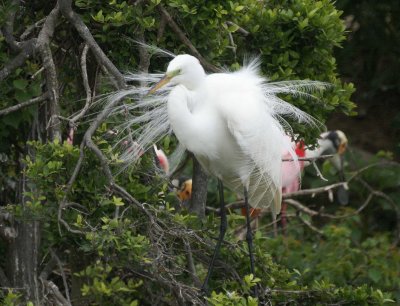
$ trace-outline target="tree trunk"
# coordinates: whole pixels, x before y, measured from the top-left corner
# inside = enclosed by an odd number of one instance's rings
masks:
[[[204,218],[205,214],[205,210],[207,197],[207,187],[208,177],[195,157],[193,157],[193,182],[192,199],[189,207],[189,211],[196,214],[201,218]]]

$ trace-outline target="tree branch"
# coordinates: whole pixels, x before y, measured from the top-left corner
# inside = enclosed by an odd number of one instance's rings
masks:
[[[4,80],[6,78],[17,68],[23,65],[27,59],[31,57],[34,54],[36,42],[36,39],[34,39],[27,41],[23,46],[21,52],[14,58],[5,64],[3,68],[0,71],[0,81]]]
[[[158,9],[162,17],[166,19],[166,21],[178,37],[182,42],[184,44],[187,46],[192,54],[199,59],[200,62],[206,70],[208,70],[212,72],[220,72],[220,69],[215,66],[211,64],[206,60],[203,57],[200,53],[194,46],[184,33],[175,22],[167,10],[160,4],[159,6],[158,4]]]
[[[337,188],[341,186],[347,187],[348,182],[339,182],[341,183],[337,183],[326,186],[315,188],[300,190],[295,192],[287,193],[282,195],[282,199],[289,199],[295,197],[306,195],[314,195],[319,193],[323,193],[335,188]]]
[[[123,76],[111,61],[106,55],[97,43],[90,31],[82,20],[80,16],[73,11],[71,5],[71,0],[59,0],[60,9],[62,13],[75,28],[81,37],[90,47],[92,51],[100,65],[104,65],[108,71],[116,80],[119,88],[123,88],[126,86],[125,81]]]
[[[192,161],[193,159],[193,185],[192,196],[189,207],[189,211],[193,212],[201,218],[204,218],[205,214],[205,210],[207,197],[207,189],[208,177],[195,157],[193,156]]]
[[[43,26],[38,36],[36,47],[40,54],[42,59],[42,63],[45,70],[46,84],[49,97],[49,110],[51,123],[50,130],[50,139],[53,140],[58,139],[61,143],[61,125],[58,116],[60,115],[59,98],[59,87],[56,69],[52,54],[50,47],[50,41],[54,33],[57,19],[59,15],[59,6],[57,2],[55,7],[46,18]]]
[[[235,23],[230,21],[228,21],[225,23],[229,26],[232,26],[233,25],[238,27],[237,33],[238,32],[244,36],[246,36],[250,35],[250,32],[241,27]]]
[[[48,95],[47,93],[44,94],[38,97],[33,98],[29,100],[13,106],[0,110],[0,116],[8,115],[10,113],[17,111],[21,109],[29,106],[43,101],[47,99]]]
[[[17,52],[21,51],[21,43],[17,42],[13,36],[15,15],[17,10],[18,9],[20,4],[20,0],[12,0],[11,5],[11,10],[8,15],[8,17],[3,27],[2,26],[2,30],[6,43],[8,44],[12,51]]]

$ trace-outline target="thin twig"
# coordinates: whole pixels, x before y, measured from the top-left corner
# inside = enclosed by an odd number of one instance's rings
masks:
[[[54,257],[55,258],[62,277],[64,287],[65,291],[66,298],[70,306],[71,304],[71,300],[69,294],[69,290],[67,280],[61,261],[55,252],[51,249],[50,251],[53,258]]]
[[[316,160],[324,159],[328,159],[334,157],[334,155],[320,155],[322,156],[312,157],[307,157],[309,158],[304,157],[300,157],[296,159],[290,158],[286,158],[282,159],[282,162],[286,162],[301,161],[307,161],[312,162]]]
[[[228,21],[225,23],[229,26],[237,26],[238,28],[237,32],[243,35],[243,36],[247,36],[251,33],[250,32],[241,27],[235,23],[230,21]]]
[[[321,187],[308,189],[301,190],[289,193],[286,193],[282,195],[282,199],[289,199],[295,197],[306,195],[313,195],[321,193],[324,193],[332,189],[339,188],[337,187],[343,186],[347,189],[348,182],[339,182],[341,183],[337,183]]]
[[[17,68],[23,65],[26,61],[28,59],[34,54],[37,39],[31,39],[24,44],[20,53],[15,57],[7,62],[0,71],[0,81],[4,80],[6,78]]]
[[[212,72],[220,72],[220,69],[215,66],[211,64],[206,60],[203,57],[200,53],[191,42],[180,28],[173,19],[172,17],[166,9],[161,5],[161,4],[157,6],[161,16],[164,16],[168,24],[182,42],[184,44],[187,46],[192,54],[199,59],[200,62],[206,70],[208,70]]]
[[[298,219],[312,231],[323,237],[324,237],[324,233],[316,227],[313,225],[307,220],[306,220],[299,215],[298,214]]]

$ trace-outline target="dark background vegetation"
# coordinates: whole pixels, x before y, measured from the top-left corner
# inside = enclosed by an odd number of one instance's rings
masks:
[[[258,305],[249,294],[252,286],[260,285],[263,300],[276,305],[370,305],[395,304],[400,302],[400,170],[397,162],[400,156],[399,67],[400,4],[397,0],[375,1],[254,0],[232,1],[165,0],[107,1],[86,0],[30,1],[0,0],[0,300],[5,305],[203,305]],[[237,238],[245,220],[235,208],[230,211],[228,232],[210,284],[212,294],[205,298],[200,291],[219,228],[216,181],[209,179],[207,206],[200,200],[206,196],[198,189],[190,211],[182,209],[164,177],[154,170],[154,159],[152,153],[145,154],[140,162],[118,176],[113,175],[121,168],[120,153],[112,148],[117,140],[115,124],[134,114],[122,113],[115,118],[108,118],[107,104],[99,102],[97,96],[127,87],[120,70],[164,71],[169,59],[157,56],[134,41],[142,41],[177,53],[192,53],[211,72],[223,67],[237,69],[247,54],[261,54],[263,73],[273,80],[311,79],[329,82],[336,85],[318,96],[319,102],[285,97],[291,102],[326,123],[330,129],[341,129],[348,135],[350,145],[345,157],[345,179],[348,183],[350,201],[346,206],[337,203],[339,177],[328,160],[318,165],[328,182],[322,181],[313,168],[307,169],[302,184],[304,190],[330,185],[327,190],[307,191],[305,195],[288,195],[288,226],[285,233],[265,213],[255,234],[256,276],[250,276],[246,244]],[[319,132],[293,122],[294,130],[312,144]],[[176,140],[171,135],[158,143],[168,155],[176,148]],[[198,170],[193,171],[190,159],[183,173],[202,177]],[[235,202],[237,197],[226,189],[226,201]]]

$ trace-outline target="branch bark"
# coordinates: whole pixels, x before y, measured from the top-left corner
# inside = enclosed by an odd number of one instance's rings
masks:
[[[71,0],[59,0],[60,9],[62,13],[67,19],[75,28],[83,40],[89,45],[99,64],[105,66],[109,73],[114,77],[117,82],[119,88],[124,88],[126,84],[123,76],[111,61],[106,55],[97,43],[90,31],[85,24],[79,15],[75,13],[72,9],[71,4]]]
[[[58,16],[59,16],[59,6],[57,2],[55,7],[47,17],[41,30],[38,36],[36,47],[40,54],[42,59],[42,63],[45,70],[46,84],[49,97],[49,111],[51,124],[50,127],[50,140],[59,140],[61,143],[61,126],[59,118],[60,113],[59,100],[59,87],[57,74],[55,65],[50,47],[50,41],[54,33]]]
[[[28,58],[32,57],[35,51],[36,39],[33,39],[28,41],[24,44],[20,53],[6,64],[4,66],[0,71],[0,82],[6,78],[17,68],[23,65]]]
[[[193,157],[193,183],[192,198],[189,206],[189,210],[197,215],[201,218],[205,218],[205,211],[207,196],[207,187],[208,177],[195,157]]]
[[[47,93],[44,94],[38,97],[33,98],[25,102],[0,110],[0,116],[8,115],[10,113],[17,111],[21,109],[29,106],[43,101],[47,99],[48,95]]]
[[[211,64],[205,59],[204,58],[187,37],[185,34],[176,23],[173,19],[171,15],[169,13],[162,5],[158,5],[158,9],[161,15],[166,21],[171,28],[182,42],[184,44],[187,46],[192,54],[199,59],[200,62],[206,70],[208,70],[212,72],[220,72],[220,69],[215,66]]]

